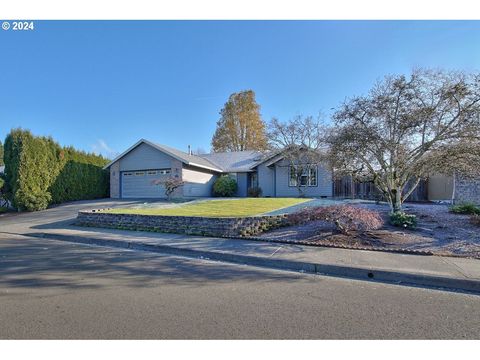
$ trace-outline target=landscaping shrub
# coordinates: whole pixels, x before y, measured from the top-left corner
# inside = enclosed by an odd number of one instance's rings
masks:
[[[108,171],[101,168],[109,161],[101,156],[78,151],[71,147],[66,147],[61,150],[60,154],[63,165],[58,175],[48,190],[52,195],[52,199],[51,203],[61,203],[76,200],[102,198],[108,196],[109,182],[109,175]]]
[[[214,196],[225,197],[231,197],[235,195],[237,190],[237,184],[236,180],[231,177],[227,175],[223,175],[216,179],[216,180],[213,187],[213,192]]]
[[[390,223],[395,226],[399,227],[408,228],[415,228],[417,225],[417,220],[416,215],[411,214],[407,214],[403,212],[396,212],[390,215]]]
[[[342,233],[347,234],[352,231],[364,232],[370,230],[378,229],[384,224],[379,212],[359,207],[348,205],[334,205],[330,206],[305,208],[288,216],[290,224],[298,224],[305,223],[309,221],[320,220],[326,221],[332,223]]]
[[[450,209],[451,212],[459,214],[480,215],[480,206],[478,206],[472,203],[461,203],[463,204],[459,204],[451,206]]]
[[[165,188],[165,194],[170,201],[172,195],[174,194],[176,190],[184,185],[184,183],[181,179],[174,177],[168,177],[167,179],[158,181],[155,182],[156,185],[163,185]]]
[[[247,195],[250,197],[260,197],[262,194],[262,189],[259,187],[249,187],[247,191]]]
[[[108,195],[109,181],[108,172],[101,169],[108,161],[103,157],[78,151],[70,147],[62,147],[51,138],[33,136],[30,131],[19,129],[14,129],[6,137],[4,148],[6,195],[14,207],[20,210],[27,210],[32,211],[45,209],[49,204],[75,200],[104,197]]]

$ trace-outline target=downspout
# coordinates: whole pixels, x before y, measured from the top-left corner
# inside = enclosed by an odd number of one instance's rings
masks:
[[[453,180],[452,195],[451,199],[452,205],[455,203],[456,187],[456,174],[454,170],[453,175]]]
[[[276,184],[276,167],[277,167],[275,163],[274,168],[274,197],[277,197]]]

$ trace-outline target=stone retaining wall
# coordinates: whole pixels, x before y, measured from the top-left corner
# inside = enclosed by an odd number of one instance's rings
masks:
[[[237,218],[219,218],[176,216],[144,215],[128,214],[116,214],[108,213],[97,210],[90,211],[79,211],[75,225],[120,229],[127,230],[148,231],[174,233],[221,237],[245,237],[257,235],[267,230],[277,228],[287,224],[287,215],[260,216]]]

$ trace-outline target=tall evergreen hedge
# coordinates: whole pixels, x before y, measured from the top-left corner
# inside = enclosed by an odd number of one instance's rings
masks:
[[[109,182],[108,172],[101,168],[109,161],[101,156],[78,151],[70,147],[62,147],[50,137],[43,137],[33,136],[29,130],[14,129],[6,137],[4,147],[5,173],[7,197],[12,201],[13,206],[19,209],[32,211],[44,209],[49,205],[75,200],[101,198],[108,196]]]
[[[4,165],[3,156],[3,145],[1,141],[0,142],[0,166],[3,166]]]

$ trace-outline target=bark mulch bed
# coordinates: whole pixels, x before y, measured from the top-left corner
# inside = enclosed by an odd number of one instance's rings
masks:
[[[375,250],[434,255],[469,257],[480,259],[480,227],[470,223],[469,216],[450,213],[447,205],[411,203],[404,206],[405,212],[417,215],[418,225],[415,230],[407,230],[391,226],[388,222],[388,209],[384,204],[357,204],[356,205],[379,211],[385,219],[385,224],[381,229],[367,232],[363,234],[353,233],[346,235],[338,233],[331,224],[321,221],[313,221],[303,225],[286,227],[266,232],[258,236],[257,240],[293,243],[306,245],[336,247],[354,249]]]

